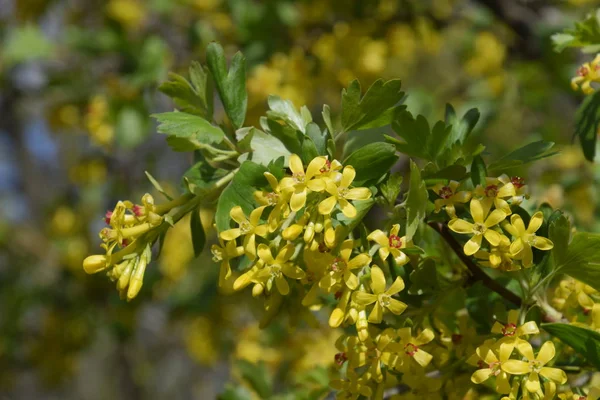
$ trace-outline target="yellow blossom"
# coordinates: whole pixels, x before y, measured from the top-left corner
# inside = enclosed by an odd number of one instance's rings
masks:
[[[434,339],[434,333],[429,329],[425,329],[415,337],[412,337],[411,328],[402,328],[397,331],[400,341],[391,345],[393,350],[398,353],[399,357],[396,363],[395,368],[405,373],[415,373],[421,369],[426,367],[431,361],[433,356],[421,348],[424,345],[430,342]]]
[[[501,240],[498,246],[490,246],[490,251],[480,250],[473,255],[480,260],[480,265],[492,268],[497,268],[503,271],[511,271],[520,269],[520,266],[514,262],[514,258],[510,252],[510,248],[511,242],[506,236],[502,235]]]
[[[499,245],[502,239],[502,235],[491,228],[497,225],[506,218],[506,213],[498,209],[492,211],[487,217],[480,201],[476,199],[472,199],[470,203],[470,209],[471,215],[474,221],[473,223],[461,219],[455,218],[448,223],[448,227],[454,232],[462,234],[468,234],[472,235],[471,239],[464,245],[464,253],[467,255],[473,255],[480,249],[483,236],[493,246]]]
[[[404,281],[398,276],[391,286],[386,291],[386,280],[383,271],[377,266],[371,267],[371,293],[364,292],[360,291],[355,293],[355,300],[359,305],[366,306],[375,303],[375,304],[368,318],[369,322],[378,324],[382,321],[384,310],[387,309],[397,315],[401,314],[406,308],[406,304],[391,297],[404,289]]]
[[[510,222],[502,225],[504,229],[510,233],[515,239],[511,245],[510,251],[513,256],[521,260],[522,264],[526,268],[533,265],[533,258],[532,247],[542,250],[551,250],[554,244],[548,239],[540,236],[536,236],[535,232],[541,227],[543,220],[543,215],[540,210],[532,216],[527,229],[520,215],[514,213],[511,217]]]
[[[498,345],[507,349],[509,356],[515,346],[521,343],[527,343],[522,337],[539,333],[539,329],[535,321],[530,321],[526,322],[522,325],[518,325],[519,310],[510,310],[508,314],[508,320],[505,325],[497,321],[496,320],[490,332],[497,334],[502,334],[504,337],[499,340]]]
[[[487,177],[485,186],[479,184],[474,191],[474,197],[480,200],[485,213],[488,213],[493,204],[496,209],[502,210],[508,217],[512,212],[510,206],[505,199],[514,197],[516,193],[513,183],[509,181],[505,183],[498,178],[493,178]]]
[[[595,89],[591,85],[591,83],[596,82],[600,82],[600,53],[591,61],[583,64],[577,69],[577,76],[571,79],[571,85],[572,89],[576,91],[580,89],[584,94],[588,95],[594,93]]]
[[[380,230],[376,230],[368,235],[367,239],[374,241],[380,245],[378,252],[381,259],[386,260],[391,253],[395,263],[399,266],[405,265],[409,260],[405,253],[403,253],[400,249],[407,247],[407,240],[406,236],[400,237],[398,235],[400,227],[399,224],[394,224],[391,229],[388,237]]]
[[[244,246],[237,246],[235,239],[226,243],[226,245],[220,238],[220,245],[214,244],[211,246],[211,250],[214,262],[221,262],[219,278],[219,286],[224,288],[226,279],[228,279],[231,275],[231,271],[230,260],[239,257],[244,254]]]
[[[265,206],[259,207],[252,211],[248,220],[245,215],[241,207],[239,206],[234,206],[230,211],[230,217],[238,224],[238,228],[231,229],[221,232],[219,236],[222,240],[229,241],[234,240],[241,236],[244,236],[243,245],[245,253],[252,261],[256,258],[256,236],[266,237],[268,233],[268,225],[260,225],[260,219]]]
[[[456,181],[450,181],[447,185],[443,184],[437,184],[431,189],[441,198],[434,201],[435,211],[437,213],[444,209],[450,218],[456,218],[456,214],[455,205],[461,203],[467,203],[471,198],[471,193],[467,191],[461,191],[457,192],[460,183]]]
[[[504,348],[500,347],[499,351],[493,340],[491,340],[478,347],[474,356],[469,359],[468,363],[476,365],[480,368],[472,374],[471,381],[476,384],[481,384],[491,377],[495,377],[496,391],[501,394],[506,394],[510,392],[511,388],[508,375],[501,367],[509,359],[512,349]]]
[[[342,177],[337,185],[333,180],[327,180],[326,191],[331,195],[329,197],[319,203],[318,209],[320,213],[326,215],[331,214],[336,204],[339,204],[340,208],[345,216],[349,218],[354,218],[357,213],[356,208],[347,200],[368,200],[371,196],[371,191],[367,188],[363,187],[353,188],[349,188],[356,175],[356,172],[352,166],[345,166],[342,172]]]
[[[325,181],[317,176],[327,161],[325,157],[317,157],[311,161],[305,171],[300,157],[295,154],[291,154],[289,160],[289,167],[292,172],[293,176],[283,178],[280,183],[281,190],[293,192],[290,199],[290,206],[293,211],[297,211],[304,207],[306,203],[306,198],[309,190],[315,192],[322,192],[325,188]]]
[[[263,243],[258,246],[258,256],[263,266],[255,277],[265,287],[270,290],[272,285],[273,281],[281,295],[287,295],[290,289],[286,277],[297,280],[305,277],[304,271],[289,261],[294,253],[294,246],[290,244],[283,247],[274,258],[269,247]]]
[[[567,380],[567,376],[563,370],[556,368],[546,367],[545,365],[555,357],[555,349],[554,345],[551,341],[547,341],[542,346],[536,358],[534,354],[532,346],[527,342],[521,342],[517,344],[517,349],[526,359],[526,361],[516,360],[508,360],[502,364],[502,370],[512,375],[519,375],[528,374],[528,376],[524,381],[524,386],[526,390],[532,393],[541,392],[541,387],[539,377],[540,375],[545,378],[560,384],[564,384]]]
[[[333,380],[330,382],[330,386],[334,389],[339,391],[338,392],[335,399],[348,399],[353,400],[358,399],[359,396],[364,396],[371,399],[372,393],[372,389],[368,386],[370,378],[369,373],[359,376],[357,373],[350,369],[346,374],[346,378]]]
[[[347,287],[353,290],[357,288],[359,284],[358,277],[351,271],[366,266],[371,262],[371,257],[363,253],[359,254],[352,258],[351,257],[354,246],[354,241],[350,239],[343,242],[340,248],[338,257],[334,258],[328,268],[329,270],[319,282],[319,286],[325,290],[329,290],[337,284],[343,281]]]
[[[285,218],[289,211],[288,207],[289,193],[284,193],[281,188],[280,185],[275,176],[268,172],[265,172],[264,175],[272,188],[272,192],[264,191],[256,191],[254,194],[254,199],[262,206],[273,207],[273,208],[269,215],[268,220],[269,229],[272,233],[276,230],[282,216]]]

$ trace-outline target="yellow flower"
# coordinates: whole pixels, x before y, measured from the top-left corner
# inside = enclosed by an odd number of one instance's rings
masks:
[[[330,386],[334,389],[339,391],[335,399],[358,399],[359,396],[364,396],[371,399],[372,393],[372,389],[368,386],[370,378],[369,373],[360,376],[350,368],[347,372],[345,379],[338,379],[330,381]]]
[[[514,176],[510,177],[504,173],[503,175],[499,176],[498,180],[505,185],[512,184],[515,190],[515,194],[510,200],[512,205],[517,205],[521,204],[523,200],[529,198],[529,187],[525,184],[525,180],[518,176]]]
[[[358,278],[351,270],[361,268],[368,265],[371,261],[371,257],[363,253],[359,254],[352,258],[351,257],[354,246],[354,242],[351,238],[342,243],[339,252],[339,256],[333,259],[329,267],[329,272],[320,280],[319,285],[321,288],[328,291],[336,285],[343,281],[347,287],[353,290],[357,288],[359,284]]]
[[[371,289],[372,293],[362,292],[355,292],[355,301],[362,306],[366,306],[375,303],[374,307],[368,317],[368,321],[376,324],[381,323],[385,308],[397,315],[401,314],[408,306],[404,303],[391,297],[403,290],[405,286],[403,279],[398,276],[391,286],[386,290],[386,280],[383,271],[377,266],[371,267]]]
[[[521,337],[528,335],[539,334],[539,329],[535,321],[529,321],[519,326],[518,324],[519,310],[510,310],[508,314],[508,320],[506,325],[496,321],[492,327],[491,332],[497,334],[502,334],[504,337],[499,340],[498,345],[507,349],[509,355],[519,343],[528,343]]]
[[[488,213],[493,204],[496,209],[502,210],[506,215],[510,215],[512,212],[508,203],[504,198],[511,198],[516,195],[515,186],[510,182],[504,182],[498,178],[488,178],[486,180],[486,186],[480,185],[477,186],[474,191],[474,195],[480,200],[485,213]]]
[[[460,183],[456,181],[450,181],[447,185],[441,184],[437,184],[431,189],[441,198],[434,201],[435,209],[436,213],[440,212],[443,207],[450,218],[456,218],[455,204],[468,202],[471,198],[471,193],[467,191],[463,191],[457,192]]]
[[[502,235],[501,240],[498,246],[491,246],[490,251],[480,250],[475,253],[474,256],[482,261],[478,262],[482,265],[491,268],[497,268],[503,271],[511,271],[520,269],[520,266],[514,262],[512,254],[510,252],[510,248],[511,242],[507,237]]]
[[[421,348],[424,345],[430,342],[434,339],[434,333],[429,329],[423,330],[417,337],[413,337],[411,333],[411,328],[407,327],[408,328],[402,328],[397,331],[400,341],[392,345],[394,350],[398,353],[399,358],[395,366],[396,369],[406,373],[414,373],[421,368],[425,368],[431,361],[433,356]]]
[[[532,216],[527,229],[520,215],[515,214],[511,216],[510,224],[508,223],[503,224],[503,228],[511,234],[515,239],[511,245],[510,251],[513,256],[521,260],[524,267],[526,268],[533,265],[533,258],[532,247],[542,250],[552,250],[553,244],[549,239],[535,235],[535,232],[541,227],[543,220],[543,215],[540,210]]]
[[[532,346],[527,342],[521,342],[516,346],[520,353],[525,357],[527,361],[515,360],[508,360],[502,364],[502,370],[512,375],[520,375],[529,374],[524,383],[526,390],[532,393],[541,392],[541,388],[539,375],[547,379],[555,382],[559,384],[563,384],[567,381],[567,377],[564,371],[558,368],[544,367],[548,362],[554,358],[555,354],[555,349],[554,345],[551,341],[547,341],[542,346],[536,358]]]
[[[290,289],[286,277],[297,280],[305,277],[304,271],[289,261],[293,254],[295,249],[292,244],[288,244],[281,249],[274,259],[269,247],[263,243],[258,246],[258,256],[263,266],[255,276],[258,281],[270,291],[274,280],[274,282],[278,290],[281,295],[287,295]]]
[[[289,159],[289,167],[293,174],[291,177],[286,177],[281,180],[280,185],[281,190],[286,191],[291,191],[290,206],[293,211],[297,211],[304,207],[306,203],[306,198],[309,190],[316,192],[322,192],[325,188],[325,180],[316,177],[327,161],[325,157],[317,157],[310,162],[305,172],[301,159],[296,154],[292,154]]]
[[[272,192],[264,191],[256,191],[254,194],[254,198],[260,205],[270,207],[268,206],[273,206],[273,208],[269,215],[268,220],[269,228],[270,232],[274,232],[279,224],[281,217],[286,217],[289,210],[288,209],[289,193],[284,193],[281,188],[280,185],[275,176],[268,172],[265,172],[264,175],[268,181],[273,191]]]
[[[252,261],[256,258],[256,236],[265,237],[267,236],[269,229],[267,225],[259,225],[261,216],[265,206],[259,207],[252,211],[248,220],[245,215],[241,207],[240,206],[236,206],[230,210],[230,217],[238,224],[238,228],[231,229],[221,232],[219,236],[222,240],[231,241],[236,239],[241,236],[244,236],[243,245],[245,253]]]
[[[493,339],[478,347],[474,356],[470,358],[468,362],[476,365],[480,368],[472,374],[471,381],[476,384],[480,384],[492,377],[496,378],[495,384],[496,384],[495,390],[501,394],[508,394],[511,389],[508,374],[500,367],[509,359],[512,349],[504,348],[500,347],[499,351],[496,350],[498,346],[493,346]]]
[[[356,208],[347,200],[368,200],[371,196],[371,191],[367,188],[363,187],[355,188],[349,188],[357,173],[352,166],[345,166],[342,172],[342,177],[337,185],[332,179],[327,180],[326,189],[330,196],[319,203],[318,209],[320,214],[326,215],[330,214],[338,203],[343,213],[347,218],[354,218],[357,213]]]
[[[600,54],[598,54],[591,62],[585,63],[580,66],[577,70],[577,76],[571,79],[571,88],[576,91],[580,88],[584,94],[588,95],[594,93],[595,89],[591,85],[592,82],[600,82]]]
[[[592,287],[584,283],[569,277],[568,278],[561,280],[558,286],[555,290],[555,298],[553,299],[553,303],[557,308],[563,310],[565,306],[573,308],[579,306],[583,308],[584,312],[588,312],[594,306],[595,302],[592,297],[599,293]]]
[[[596,400],[600,399],[600,387],[591,387],[586,395],[575,394],[571,391],[565,392],[567,393],[562,393],[558,395],[559,399],[564,400]]]
[[[399,266],[405,265],[409,260],[407,256],[400,249],[407,247],[407,240],[405,236],[399,238],[398,234],[400,228],[399,224],[394,224],[391,229],[388,237],[380,230],[376,230],[369,234],[367,238],[369,240],[374,241],[380,245],[378,252],[381,259],[386,260],[391,253],[396,263]]]
[[[454,232],[462,234],[472,234],[471,238],[464,246],[464,253],[467,255],[473,255],[480,249],[483,236],[492,246],[498,246],[502,239],[502,235],[494,230],[490,229],[498,224],[506,218],[506,213],[498,209],[492,211],[487,217],[480,201],[476,199],[472,199],[470,203],[470,209],[471,215],[474,221],[473,223],[461,219],[455,218],[448,223],[448,227]]]
[[[226,245],[220,238],[220,245],[214,244],[211,246],[211,250],[214,262],[221,262],[219,278],[219,286],[224,288],[226,279],[228,279],[231,275],[231,271],[230,260],[239,257],[244,254],[244,246],[237,246],[235,239],[226,243]]]

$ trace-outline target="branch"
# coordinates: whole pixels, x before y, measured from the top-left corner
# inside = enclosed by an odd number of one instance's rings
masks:
[[[478,267],[472,260],[472,259],[464,254],[462,246],[455,239],[446,225],[439,222],[430,222],[428,225],[438,232],[469,270],[471,274],[471,283],[481,281],[484,286],[499,294],[504,298],[517,306],[521,306],[521,298],[514,293],[503,286],[493,279]]]

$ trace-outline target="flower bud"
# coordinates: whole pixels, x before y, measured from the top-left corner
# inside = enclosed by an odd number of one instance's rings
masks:
[[[253,297],[257,297],[261,296],[264,290],[264,286],[261,284],[258,283],[254,285],[252,289],[252,295]]]
[[[87,257],[83,262],[83,267],[85,272],[89,274],[93,274],[106,269],[108,267],[107,260],[106,256],[102,255],[93,255]]]

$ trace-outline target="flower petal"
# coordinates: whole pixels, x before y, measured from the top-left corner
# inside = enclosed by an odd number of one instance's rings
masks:
[[[484,213],[482,205],[480,201],[476,199],[472,199],[470,203],[470,209],[471,215],[474,221],[476,222],[483,223],[484,221]]]
[[[535,393],[540,391],[541,389],[538,373],[534,372],[531,372],[529,376],[525,382],[525,388],[531,393]]]
[[[386,281],[385,276],[382,270],[376,266],[371,267],[371,286],[373,294],[380,294],[385,292]]]
[[[547,238],[539,236],[536,236],[536,237],[533,244],[534,247],[541,250],[551,250],[554,246],[552,241]]]
[[[510,220],[518,235],[519,236],[523,235],[526,231],[526,229],[523,221],[520,215],[516,214],[512,214]]]
[[[310,161],[310,162],[306,170],[306,180],[309,180],[320,172],[320,171],[326,163],[326,158],[322,156],[321,157],[317,157]]]
[[[306,202],[306,197],[307,193],[305,188],[302,188],[302,190],[296,190],[292,195],[290,201],[290,207],[293,211],[297,211],[304,207],[304,206]]]
[[[274,264],[275,262],[270,249],[267,245],[263,244],[259,244],[257,249],[258,257],[267,264]]]
[[[372,195],[371,191],[367,188],[363,187],[358,187],[360,188],[355,188],[348,190],[344,196],[346,199],[353,200],[365,200],[370,199]]]
[[[464,253],[469,256],[475,254],[480,248],[482,240],[482,235],[474,235],[464,246]]]
[[[344,271],[344,280],[346,284],[349,289],[354,290],[359,286],[359,281],[356,275],[349,270]]]
[[[449,229],[457,233],[464,234],[471,234],[473,231],[473,224],[467,221],[460,219],[455,218],[451,220],[448,224]]]
[[[249,221],[252,226],[256,226],[259,225],[262,213],[266,207],[267,206],[262,206],[253,210],[250,215]]]
[[[497,246],[500,244],[501,240],[501,234],[491,229],[487,229],[484,234],[484,236],[489,243],[493,246]]]
[[[371,257],[367,256],[369,254],[361,253],[350,260],[347,264],[347,269],[354,269],[366,266],[367,265],[371,262]]]
[[[234,240],[240,236],[242,231],[238,228],[234,228],[229,230],[223,231],[219,234],[219,236],[222,240],[231,241],[229,240]]]
[[[506,217],[506,213],[504,211],[496,209],[497,210],[492,211],[492,212],[487,218],[484,225],[488,228],[492,227],[498,224],[503,221]]]
[[[337,199],[335,196],[331,196],[326,199],[320,202],[318,206],[318,210],[321,215],[328,215],[330,214],[337,203]]]
[[[417,363],[423,367],[426,367],[431,361],[433,357],[432,355],[420,349],[419,349],[414,353],[413,358]]]
[[[344,198],[339,198],[338,201],[343,214],[348,218],[352,218],[356,217],[357,211],[355,207],[347,200]]]
[[[512,375],[522,375],[530,372],[530,367],[528,362],[517,360],[511,360],[513,359],[505,361],[502,365],[502,370]]]
[[[345,167],[344,168],[342,172],[342,178],[339,185],[340,188],[348,188],[355,178],[356,174],[354,167],[353,167],[349,165]]]
[[[565,384],[567,380],[567,378],[566,373],[562,370],[558,368],[543,367],[540,371],[540,375],[557,383],[561,384]]]
[[[554,358],[555,354],[555,347],[552,341],[546,341],[542,346],[537,356],[537,360],[541,362],[544,365]]]
[[[480,369],[474,372],[471,377],[471,381],[476,384],[480,384],[487,380],[492,374],[492,370],[488,368],[484,369]]]
[[[529,321],[524,324],[518,327],[516,332],[520,335],[528,335],[537,334],[539,333],[539,329],[535,321]]]
[[[522,252],[524,245],[523,241],[521,238],[517,238],[514,242],[512,242],[510,246],[509,251],[512,256],[516,256],[520,253]]]
[[[533,349],[530,343],[524,340],[519,340],[516,346],[518,350],[527,360],[531,361],[535,359]]]
[[[366,306],[371,304],[377,300],[377,296],[373,294],[359,291],[354,293],[354,301],[358,304],[362,306]]]
[[[397,315],[401,314],[407,307],[408,306],[404,303],[398,300],[394,299],[390,299],[390,303],[387,307],[391,312]]]
[[[282,276],[277,276],[275,279],[275,283],[278,290],[280,294],[285,296],[285,295],[289,294],[290,289],[287,280]]]
[[[391,286],[384,292],[387,294],[391,296],[398,293],[404,289],[405,288],[405,284],[402,278],[401,277],[397,277]]]
[[[419,346],[426,344],[432,341],[435,337],[433,331],[430,329],[424,329],[415,339],[413,343]]]
[[[326,184],[324,180],[322,179],[313,179],[311,180],[306,182],[306,185],[311,191],[316,192],[323,192],[326,188]]]
[[[304,174],[304,168],[301,160],[299,156],[295,154],[291,154],[289,160],[289,167],[293,174]]]
[[[247,221],[247,219],[241,207],[239,206],[234,206],[230,211],[230,216],[236,223],[240,224],[243,222]]]
[[[531,217],[528,228],[527,229],[527,233],[535,233],[541,226],[543,222],[543,214],[540,210]]]
[[[383,309],[381,305],[380,305],[378,301],[373,308],[373,309],[369,315],[368,320],[368,322],[375,324],[377,324],[381,323],[383,316]]]
[[[389,246],[389,239],[381,230],[377,229],[369,234],[366,238],[371,241],[375,241],[378,244],[383,247],[385,247]]]

